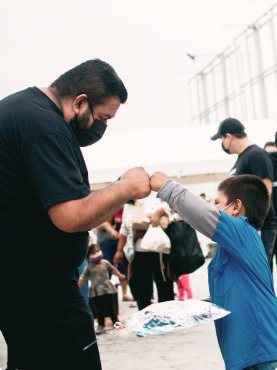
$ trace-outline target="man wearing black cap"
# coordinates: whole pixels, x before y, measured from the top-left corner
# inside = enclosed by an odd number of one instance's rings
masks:
[[[275,212],[273,207],[272,192],[273,166],[269,155],[265,150],[252,143],[248,140],[247,135],[244,130],[245,129],[241,122],[233,118],[228,118],[220,123],[218,133],[211,138],[211,140],[216,140],[220,138],[222,141],[222,149],[228,154],[238,154],[238,158],[230,172],[230,176],[235,176],[245,174],[250,174],[255,175],[261,178],[267,187],[269,195],[271,198],[270,208],[261,230],[261,235],[269,263],[271,261],[276,235],[276,219]]]

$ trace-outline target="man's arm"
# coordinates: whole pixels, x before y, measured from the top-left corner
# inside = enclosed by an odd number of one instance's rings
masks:
[[[160,198],[169,204],[170,208],[177,212],[184,221],[207,237],[212,238],[213,235],[218,225],[218,222],[221,215],[219,211],[214,207],[173,180],[168,180],[165,174],[158,172],[151,177],[150,182],[152,190],[159,191],[157,197]]]
[[[102,190],[92,192],[85,198],[58,203],[49,207],[48,210],[48,214],[51,220],[56,227],[63,231],[70,233],[86,231],[96,227],[111,217],[130,199],[140,199],[144,198],[150,194],[149,176],[142,167],[129,170],[123,175],[119,181]]]
[[[110,230],[109,226],[112,226],[113,218],[112,216],[110,219],[103,223],[98,226],[97,225],[97,230],[104,230],[108,231]]]

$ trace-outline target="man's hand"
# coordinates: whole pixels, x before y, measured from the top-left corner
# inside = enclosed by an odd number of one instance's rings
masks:
[[[116,268],[118,267],[118,263],[122,262],[123,258],[123,252],[121,251],[117,251],[115,255],[114,256],[113,260],[113,264]]]
[[[142,199],[148,196],[151,193],[149,176],[144,169],[141,167],[129,170],[122,176],[120,180],[110,185],[106,188],[98,191],[93,191],[87,196],[83,198],[57,203],[49,207],[47,211],[52,223],[59,229],[68,233],[72,233],[91,230],[111,218],[117,211],[121,209],[126,202],[131,199]]]
[[[150,185],[152,190],[158,192],[163,186],[168,179],[168,178],[164,173],[160,172],[156,172],[151,176],[150,181]]]
[[[126,185],[126,189],[130,190],[130,199],[142,199],[146,197],[151,193],[149,175],[142,167],[138,167],[130,170],[121,176],[120,181],[120,182],[124,182]]]

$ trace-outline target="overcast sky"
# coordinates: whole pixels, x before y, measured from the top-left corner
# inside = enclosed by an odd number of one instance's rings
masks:
[[[30,86],[47,86],[63,72],[86,60],[97,57],[103,59],[114,67],[128,89],[129,97],[127,103],[120,108],[116,118],[110,121],[108,129],[110,133],[151,128],[181,126],[190,124],[187,91],[185,87],[187,81],[191,76],[188,72],[196,72],[214,57],[200,57],[194,62],[186,56],[187,52],[194,54],[216,54],[223,50],[242,29],[277,2],[273,0],[127,0],[0,0],[0,99],[14,92]],[[229,25],[243,25],[240,27],[221,28]]]

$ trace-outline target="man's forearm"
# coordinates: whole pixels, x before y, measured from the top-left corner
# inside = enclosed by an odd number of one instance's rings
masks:
[[[92,191],[87,197],[80,199],[59,203],[49,207],[48,212],[50,218],[56,227],[66,232],[71,233],[91,230],[110,218],[130,199],[130,189],[126,188],[125,183],[117,182],[104,189],[97,191]]]
[[[171,209],[178,213],[182,219],[192,227],[211,239],[218,225],[218,221],[220,217],[220,212],[214,207],[210,204],[204,201],[198,196],[194,194],[184,187],[178,184],[172,180],[168,180],[160,190],[158,193],[157,197],[160,198],[168,203]]]

